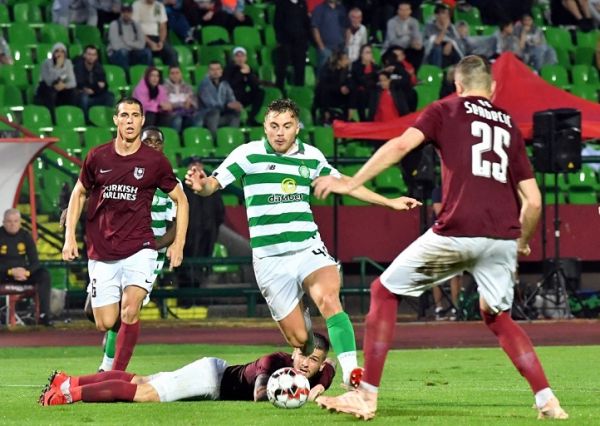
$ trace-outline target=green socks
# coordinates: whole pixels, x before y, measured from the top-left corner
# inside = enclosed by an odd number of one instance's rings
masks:
[[[343,375],[343,382],[348,384],[351,371],[357,367],[356,345],[355,336],[352,324],[348,315],[342,311],[328,318],[326,323],[331,344],[339,360]]]

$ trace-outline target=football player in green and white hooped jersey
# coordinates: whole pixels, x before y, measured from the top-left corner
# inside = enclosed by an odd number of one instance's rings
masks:
[[[342,308],[339,297],[340,277],[336,261],[330,256],[321,240],[309,203],[312,181],[320,176],[331,175],[347,179],[331,166],[318,149],[297,139],[299,128],[299,109],[290,99],[273,100],[266,113],[264,127],[266,139],[237,146],[209,178],[202,172],[193,168],[186,174],[186,183],[199,195],[208,196],[241,178],[243,185],[253,253],[253,265],[259,288],[288,343],[306,353],[312,353],[312,332],[309,316],[303,312],[300,302],[305,290],[309,294],[326,320],[330,340],[342,367],[344,385],[354,385],[350,377],[361,373],[352,371],[357,367],[355,338],[351,321]],[[350,195],[364,201],[400,210],[407,210],[420,205],[419,201],[406,197],[387,199],[361,186]]]
[[[158,255],[152,281],[156,281],[158,274],[162,271],[166,257],[166,251],[168,246],[173,242],[175,235],[175,226],[173,226],[176,215],[176,207],[168,195],[159,189],[157,189],[154,195],[151,206],[152,231],[156,240]],[[98,370],[107,371],[111,370],[114,358],[117,332],[113,330],[109,330],[106,334],[103,361]],[[164,135],[158,127],[150,126],[143,129],[141,138],[143,143],[163,153],[164,145]],[[146,305],[149,301],[149,293],[144,300],[143,304]]]

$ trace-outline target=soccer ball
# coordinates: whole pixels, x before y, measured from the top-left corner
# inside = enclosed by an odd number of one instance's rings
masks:
[[[305,404],[308,399],[310,389],[310,385],[308,379],[298,371],[289,367],[284,367],[274,372],[270,377],[267,384],[267,395],[270,402],[277,407],[282,408],[298,408]]]

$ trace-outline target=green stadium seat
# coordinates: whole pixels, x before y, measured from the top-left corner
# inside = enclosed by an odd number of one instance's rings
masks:
[[[312,114],[310,110],[306,108],[300,108],[299,118],[300,122],[303,127],[303,129],[308,131],[312,130],[312,129],[314,125]],[[260,120],[257,118],[258,121],[262,121],[263,118],[264,120],[264,116],[259,118],[261,119]]]
[[[213,46],[200,46],[199,51],[199,63],[202,65],[209,65],[210,62],[217,61],[223,65],[226,63],[227,52],[226,52],[229,48],[229,46],[219,45]]]
[[[314,100],[314,90],[308,87],[304,86],[288,86],[286,90],[288,98],[292,99],[302,108],[312,109]]]
[[[244,14],[248,16],[253,20],[254,26],[258,28],[262,28],[265,24],[265,8],[259,5],[250,3],[244,6]]]
[[[568,195],[568,199],[570,204],[579,205],[594,205],[598,203],[597,193],[594,191],[571,191]]]
[[[3,85],[3,90],[4,95],[1,103],[0,104],[6,107],[17,106],[23,106],[24,103],[21,91],[17,86],[11,85]]]
[[[42,65],[38,63],[34,65],[29,68],[31,75],[31,88],[37,88],[38,85],[41,79],[40,75],[41,73],[41,67]]]
[[[159,127],[164,136],[165,144],[165,150],[173,150],[177,149],[181,146],[179,134],[177,131],[170,127]]]
[[[263,45],[258,29],[254,27],[243,26],[239,26],[234,28],[233,35],[233,44],[245,47],[246,48],[251,48],[255,50],[260,49]]]
[[[86,147],[91,148],[108,142],[113,139],[113,133],[109,129],[100,127],[88,127],[84,134],[84,141]]]
[[[227,127],[222,127],[217,129],[216,145],[215,154],[220,157],[225,157],[238,146],[239,146],[245,143],[245,138],[243,132],[239,128]]]
[[[277,42],[276,35],[274,28],[272,25],[266,25],[264,28],[264,33],[265,45],[272,48],[277,46]]]
[[[67,127],[54,127],[50,135],[57,137],[59,141],[56,146],[66,151],[70,154],[81,158],[82,152],[82,148],[80,134],[71,128]]]
[[[423,23],[427,23],[431,21],[434,16],[435,4],[425,2],[420,5],[421,10],[422,20]]]
[[[41,42],[45,43],[54,44],[60,42],[68,46],[70,43],[69,37],[68,30],[65,26],[59,24],[51,23],[45,23],[41,28],[40,34]]]
[[[559,27],[546,27],[545,36],[547,43],[553,47],[568,50],[572,50],[574,47],[569,31],[563,28]]]
[[[600,184],[597,177],[596,172],[589,166],[583,165],[581,170],[579,172],[569,173],[567,175],[566,183],[567,183],[569,191],[600,191]]]
[[[207,129],[203,127],[187,127],[183,132],[183,146],[188,147],[200,148],[202,147],[214,149],[214,144],[211,132]]]
[[[556,204],[557,199],[555,195],[552,191],[550,191],[546,193],[544,197],[544,201],[546,205],[552,205]],[[559,192],[558,197],[558,204],[565,204],[566,202],[566,197],[565,193],[561,192]]]
[[[84,115],[83,110],[78,107],[74,106],[69,106],[65,105],[63,106],[59,106],[55,109],[56,125],[60,127],[68,128],[79,127],[85,127],[85,119]]]
[[[103,66],[105,71],[107,85],[110,91],[113,92],[118,93],[122,91],[129,91],[130,88],[127,82],[126,75],[124,69],[119,66],[115,65],[110,65],[108,64]],[[133,68],[139,66],[139,64],[130,68],[130,73]],[[144,64],[141,66],[145,68]]]
[[[80,45],[85,46],[87,45],[100,46],[104,44],[100,30],[96,26],[84,25],[75,25],[74,32],[74,41],[78,42]]]
[[[207,46],[213,44],[219,43],[224,44],[230,44],[231,40],[228,32],[226,28],[219,26],[211,25],[201,27],[201,35],[202,45]]]
[[[396,197],[404,195],[407,193],[407,188],[404,182],[400,168],[392,166],[382,172],[375,177],[375,187],[377,192],[387,196]]]
[[[205,158],[214,157],[215,153],[215,146],[195,145],[197,146],[184,146],[172,151],[175,155],[173,159],[169,156],[168,157],[172,162],[173,164],[177,164],[178,167],[182,167],[187,166],[187,160],[191,157],[197,156],[201,158]]]
[[[88,113],[88,117],[91,124],[95,126],[99,127],[114,128],[114,123],[113,118],[114,112],[112,108],[106,106],[94,105],[89,109]]]
[[[380,47],[372,45],[371,51],[372,49],[373,59],[377,64],[382,63],[381,58],[382,54],[382,50]]]
[[[315,126],[313,129],[313,139],[312,144],[316,147],[327,157],[333,157],[335,148],[335,140],[333,130],[331,127],[319,126]]]
[[[546,24],[544,14],[544,9],[538,5],[534,5],[531,10],[532,17],[535,25],[539,27],[543,27]]]
[[[142,80],[147,67],[147,65],[139,64],[135,65],[134,65],[129,68],[129,81],[133,89],[141,80]]]
[[[586,65],[574,65],[571,71],[572,79],[574,86],[583,85],[591,85],[596,87],[600,87],[600,79],[598,75],[598,71],[595,67]]]
[[[193,81],[196,86],[198,86],[203,79],[207,76],[208,70],[208,65],[196,65],[194,68],[192,73],[193,77]]]
[[[536,179],[540,186],[545,186],[547,192],[552,192],[555,184],[555,175],[551,173],[536,173]],[[558,178],[558,188],[564,192],[568,191],[568,185],[566,180],[564,174],[560,173],[562,174],[557,174]]]
[[[481,25],[476,27],[476,29],[477,35],[488,36],[494,35],[498,30],[499,29],[495,26],[489,25]]]
[[[417,78],[420,83],[437,87],[438,91],[442,84],[443,74],[443,70],[439,67],[434,65],[422,64],[417,73]]]
[[[11,22],[8,10],[5,4],[0,3],[0,24],[7,24]]]
[[[261,64],[264,65],[268,65],[274,68],[276,62],[275,61],[275,51],[273,47],[267,46],[263,46],[260,50],[260,54]]]
[[[256,141],[260,140],[265,136],[263,127],[257,127],[251,127],[248,132],[248,142],[252,141]]]
[[[274,100],[279,99],[283,97],[282,93],[280,89],[276,87],[263,87],[264,93],[265,91],[265,96],[263,100],[263,106],[267,106],[268,105]]]
[[[72,43],[66,46],[68,46],[68,54],[69,58],[73,59],[79,56],[83,53],[83,47],[81,44],[77,43]],[[102,56],[106,49],[105,49],[104,45],[100,45],[96,47],[98,47],[101,55],[100,59],[102,63],[107,63],[107,60],[105,56]]]
[[[39,128],[46,127],[53,127],[52,117],[50,111],[45,106],[35,105],[25,105],[23,112],[23,125],[27,128],[33,131],[37,131]]]
[[[343,156],[350,158],[367,158],[371,157],[373,152],[373,148],[364,144],[360,142],[350,142],[345,145]]]
[[[574,95],[592,102],[598,102],[598,88],[597,86],[582,84],[584,85],[572,85],[570,92]]]
[[[38,42],[36,37],[35,32],[28,24],[24,23],[12,23],[8,28],[8,41],[10,45],[34,45]]]
[[[176,50],[178,56],[179,64],[182,70],[187,70],[194,67],[194,59],[193,54],[190,48],[186,46],[182,45],[176,45],[172,47]]]
[[[259,79],[263,82],[273,83],[274,84],[276,80],[275,77],[275,73],[272,65],[270,64],[262,64],[258,69],[258,73]]]
[[[481,17],[479,9],[475,7],[471,7],[467,11],[456,8],[454,12],[454,22],[462,21],[466,21],[471,27],[474,27],[482,24]]]
[[[11,51],[15,64],[24,65],[32,65],[34,62],[31,47],[23,45],[18,45],[13,43],[11,46]]]
[[[41,10],[37,5],[26,2],[21,2],[13,5],[13,14],[14,22],[27,23],[39,23],[43,22]]]
[[[557,87],[565,89],[565,90],[569,88],[569,84],[568,75],[566,70],[563,66],[559,65],[546,65],[541,68],[541,77],[547,82]]]
[[[312,65],[307,65],[305,68],[305,85],[308,87],[314,88],[316,85],[316,80],[315,69]]]
[[[584,32],[579,30],[576,33],[576,45],[579,47],[586,47],[590,48],[595,49],[599,38],[600,32],[597,30],[588,32]]]
[[[36,62],[38,64],[43,64],[43,63],[46,59],[50,59],[52,56],[52,45],[50,44],[44,43],[40,43],[35,46],[35,50]]]
[[[592,65],[594,63],[595,53],[595,48],[587,47],[585,46],[581,47],[579,46],[575,48],[574,57],[574,64]]]
[[[239,271],[239,265],[227,264],[220,265],[216,265],[212,266],[213,272],[218,274],[229,273],[235,273]],[[229,257],[227,249],[223,244],[217,242],[214,246],[213,251],[213,258],[225,258]]]
[[[420,84],[414,87],[417,94],[417,110],[420,110],[426,107],[426,106],[439,99],[439,87],[427,85]]]

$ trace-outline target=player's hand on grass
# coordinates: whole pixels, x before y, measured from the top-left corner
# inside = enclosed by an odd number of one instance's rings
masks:
[[[171,244],[167,250],[166,256],[170,259],[170,265],[169,270],[171,271],[175,268],[180,266],[182,262],[183,258],[183,246],[180,244],[175,242]]]
[[[66,261],[70,261],[75,259],[79,256],[77,244],[76,240],[74,238],[72,239],[65,239],[65,243],[63,247],[62,254],[62,258]]]
[[[402,196],[397,198],[390,199],[387,206],[395,210],[399,210],[401,211],[406,210],[410,210],[414,208],[422,206],[422,202],[410,197],[406,197]]]
[[[197,192],[201,192],[204,187],[204,181],[207,177],[206,173],[202,170],[197,169],[196,167],[192,167],[191,169],[187,171],[185,178],[185,182],[193,191]]]
[[[347,182],[342,179],[332,176],[323,176],[314,180],[312,184],[313,189],[315,197],[320,199],[324,199],[331,193],[343,194],[347,194],[352,191]]]
[[[524,242],[519,239],[518,242],[518,248],[517,246],[518,253],[519,255],[528,256],[530,255],[531,251],[531,249],[528,243]]]
[[[309,401],[313,401],[325,391],[324,385],[318,384],[312,388],[309,393],[308,399]]]

